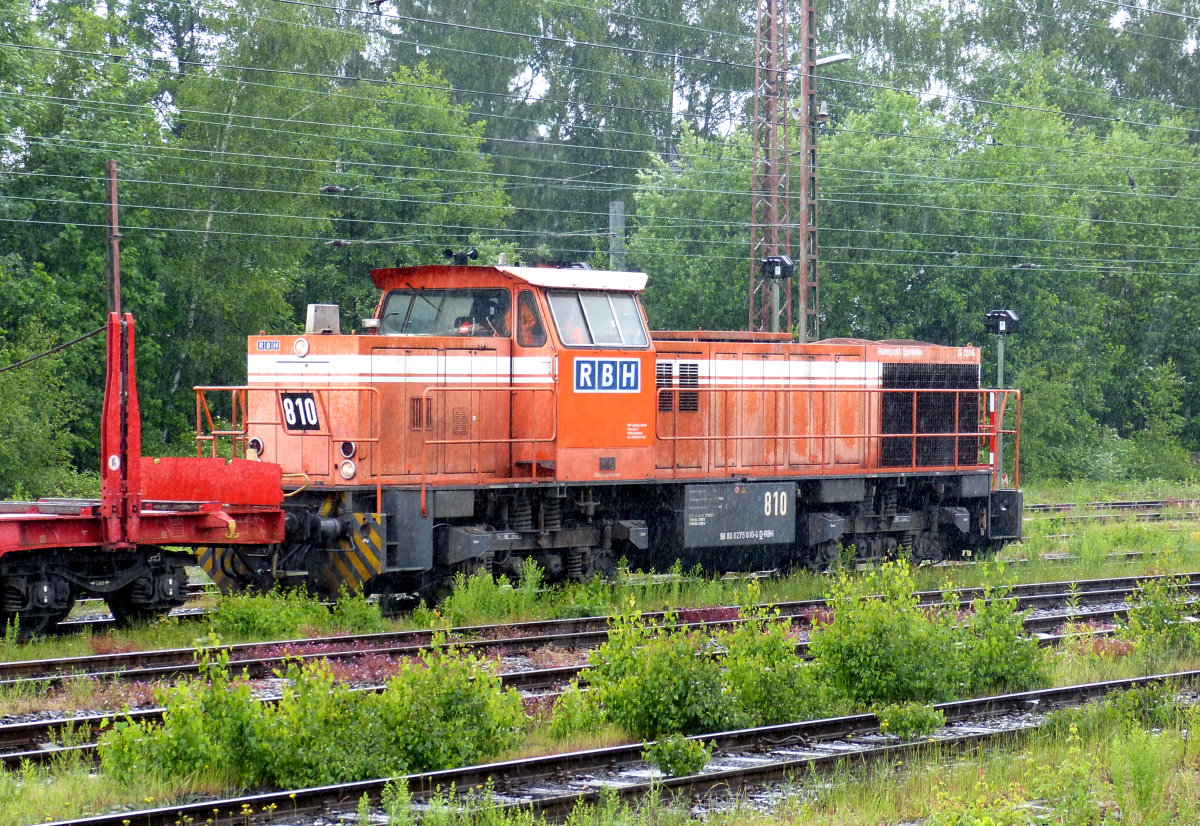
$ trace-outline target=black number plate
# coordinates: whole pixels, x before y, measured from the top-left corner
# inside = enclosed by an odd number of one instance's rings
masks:
[[[318,409],[313,393],[307,392],[294,393],[282,392],[280,396],[284,426],[286,430],[302,431],[315,431],[320,430],[320,425]]]

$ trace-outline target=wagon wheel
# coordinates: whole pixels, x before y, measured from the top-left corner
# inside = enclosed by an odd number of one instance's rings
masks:
[[[2,631],[6,637],[9,633],[10,623],[17,622],[16,633],[18,639],[27,640],[35,636],[45,635],[53,631],[59,622],[66,618],[74,606],[74,599],[70,605],[50,613],[20,613],[0,612],[0,621],[3,625]]]
[[[118,627],[124,628],[140,624],[146,624],[166,615],[172,608],[182,604],[182,601],[176,601],[147,604],[134,602],[127,592],[128,588],[104,598]]]
[[[172,609],[182,605],[186,602],[187,575],[182,566],[175,566],[175,574],[178,579],[177,597],[155,597],[154,585],[151,577],[141,577],[104,597],[118,627],[124,627],[151,622],[167,614]]]

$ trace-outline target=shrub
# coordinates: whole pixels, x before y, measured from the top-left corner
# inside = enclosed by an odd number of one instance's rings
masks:
[[[223,596],[210,616],[209,622],[212,632],[224,639],[279,639],[297,637],[303,628],[326,628],[329,624],[329,610],[317,600],[299,591],[273,591],[265,594],[243,594]]]
[[[303,666],[289,665],[279,701],[270,711],[262,773],[281,787],[296,788],[330,784],[379,775],[388,763],[375,747],[378,738],[369,709],[375,702],[374,697],[353,692],[344,684],[335,682],[327,664],[320,660]]]
[[[880,730],[905,740],[928,736],[946,724],[944,712],[931,706],[918,703],[903,703],[876,708],[874,712],[880,722]]]
[[[856,704],[944,701],[963,687],[963,654],[958,644],[962,637],[952,609],[921,607],[913,594],[914,584],[908,564],[902,560],[886,563],[878,570],[856,580],[839,573],[827,597],[835,613],[835,622],[812,629],[810,649],[834,687]]]
[[[1135,643],[1142,654],[1152,657],[1172,656],[1192,650],[1200,640],[1200,626],[1185,619],[1192,610],[1186,580],[1181,577],[1166,577],[1159,579],[1139,582],[1134,593],[1126,598],[1128,609],[1126,620],[1118,635]]]
[[[383,617],[378,603],[369,601],[361,592],[351,595],[343,591],[332,611],[329,621],[334,628],[354,633],[375,633],[385,631],[388,627],[388,623]]]
[[[682,777],[699,773],[708,762],[715,748],[715,743],[706,745],[700,741],[691,739],[679,734],[673,734],[650,745],[643,751],[643,758],[666,775],[673,777]]]
[[[451,626],[458,626],[494,622],[503,618],[524,618],[533,614],[544,580],[544,573],[539,564],[532,557],[523,561],[520,578],[515,586],[505,576],[493,577],[489,572],[481,570],[470,576],[461,573],[455,574],[453,591],[439,606],[440,613]]]
[[[965,638],[963,650],[966,681],[971,691],[979,694],[1030,689],[1048,683],[1049,659],[1035,639],[1025,634],[1023,623],[1029,612],[1017,612],[1017,599],[1011,596],[1011,587],[1007,585],[985,586],[968,625],[963,630]]]
[[[752,727],[834,715],[848,710],[846,700],[825,680],[820,665],[806,662],[798,655],[787,623],[759,616],[717,637],[724,654],[721,675],[733,725]]]
[[[478,659],[449,650],[434,648],[422,654],[420,662],[406,662],[389,682],[372,710],[370,725],[379,738],[378,748],[381,753],[394,755],[391,766],[394,773],[426,771],[470,764],[514,746],[519,742],[525,720],[519,692],[505,688],[499,676],[482,666]]]
[[[577,682],[572,682],[555,701],[549,727],[549,733],[555,740],[562,740],[586,732],[593,732],[606,723],[603,710],[590,693],[582,691]]]
[[[704,634],[649,624],[638,614],[612,618],[609,639],[590,654],[587,676],[594,696],[608,720],[633,736],[648,740],[675,733],[698,733],[723,729],[732,714],[722,691],[721,668],[710,647],[710,638]]]
[[[334,681],[327,664],[289,665],[281,698],[273,707],[256,702],[245,676],[230,677],[225,654],[206,662],[202,681],[176,683],[159,695],[166,708],[161,724],[118,721],[99,743],[102,770],[125,782],[152,772],[168,781],[185,782],[211,776],[228,785],[257,786],[269,783],[292,787],[343,782],[413,771],[423,771],[469,764],[516,745],[525,721],[518,692],[504,689],[499,678],[481,667],[475,659],[445,650],[427,653],[421,662],[406,662],[382,693],[358,693]]]
[[[264,781],[264,736],[269,727],[266,707],[255,700],[248,680],[243,676],[230,676],[228,652],[215,653],[203,652],[199,681],[179,681],[156,692],[156,698],[165,709],[161,723],[118,720],[99,742],[98,752],[104,771],[122,782],[129,783],[150,772],[168,779],[188,781],[204,777],[214,777],[229,783],[252,786]]]

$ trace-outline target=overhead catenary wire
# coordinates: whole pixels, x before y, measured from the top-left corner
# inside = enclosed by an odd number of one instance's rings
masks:
[[[873,170],[865,170],[864,172],[867,174],[888,174],[885,172],[881,173],[877,173]],[[885,206],[897,206],[894,204],[890,204],[879,202]],[[986,183],[994,184],[997,182],[989,181]],[[830,231],[834,231],[830,228],[826,228]],[[1149,226],[1154,224],[1145,224]],[[709,191],[717,191],[715,190],[706,190]],[[705,191],[703,190],[695,190],[698,191]],[[1000,185],[1006,185],[1001,183]]]
[[[593,145],[576,142],[552,142],[543,140],[485,137],[489,141],[524,143],[541,149],[545,148],[564,149],[574,151],[583,151],[622,152],[638,154],[645,154],[648,150],[619,147]],[[1089,151],[1071,147],[1040,146],[1027,144],[1014,144],[1011,148],[1032,149],[1077,155],[1081,153],[1096,157],[1117,158],[1126,157],[1110,153]],[[967,136],[952,138],[940,136],[919,135],[910,133],[876,133],[872,134],[889,135],[916,140],[926,140],[959,144],[968,143],[973,139]],[[274,84],[248,83],[246,84],[317,95],[332,94],[336,96],[342,93],[328,93],[322,90],[316,90],[293,87],[285,87]],[[362,127],[357,125],[322,122],[308,122],[314,125],[352,129],[371,129],[384,132],[405,130],[397,130],[386,127]],[[661,137],[650,133],[614,129],[612,133],[623,134],[657,140]],[[101,106],[94,101],[60,97],[59,100],[65,104],[73,103],[80,106]],[[1029,132],[1035,134],[1042,134],[1043,130],[1033,129],[1006,123],[1003,128],[1007,131]],[[240,118],[254,118],[270,120],[268,116],[233,113],[207,113],[216,116],[230,116]],[[453,138],[478,138],[459,133],[435,132],[418,133]],[[87,55],[97,60],[102,57],[108,59],[122,56],[115,53],[74,53],[78,55]],[[580,166],[587,164],[559,157],[550,159],[548,162]],[[524,160],[527,156],[513,156],[494,152],[488,153],[494,157]],[[1200,162],[1185,161],[1176,159],[1172,163],[1183,166],[1200,166]],[[149,104],[130,104],[115,102],[104,102],[104,105],[136,107]],[[288,69],[287,74],[296,74],[338,78],[343,76],[335,76],[297,72]],[[676,152],[676,156],[682,159],[698,158],[705,156]],[[887,113],[886,109],[875,108],[871,110],[859,110],[849,109],[848,112],[864,112]],[[616,165],[609,164],[613,169],[630,171],[639,167]],[[747,164],[751,162],[749,158],[729,158],[732,163]],[[276,70],[249,69],[242,67],[227,67],[240,71],[274,71]],[[397,105],[425,108],[434,108],[400,101]],[[638,109],[642,111],[660,115],[665,114],[665,110]],[[832,130],[849,133],[859,133],[859,131],[843,127]],[[447,91],[460,92],[465,90],[443,87],[429,86]],[[424,87],[424,84],[411,84],[395,81],[399,85]],[[53,51],[73,51],[47,48],[49,47],[33,47]],[[350,96],[354,100],[370,100],[370,98]],[[30,93],[8,93],[17,96],[28,96]],[[1021,163],[1018,161],[993,161],[997,163]],[[236,82],[229,78],[216,78],[228,82]],[[209,66],[221,66],[222,64],[205,63]],[[286,121],[294,120],[290,118],[280,118],[277,120]],[[444,148],[443,151],[466,151]],[[0,47],[14,44],[0,43]],[[603,108],[606,104],[594,104]],[[599,131],[611,131],[597,127]],[[513,116],[497,115],[502,118]],[[592,128],[585,125],[584,129]],[[238,83],[244,82],[239,79]],[[263,129],[267,127],[257,127]]]
[[[297,240],[325,243],[333,239],[311,236],[280,235],[273,233],[257,233],[215,229],[207,230],[152,226],[136,227],[127,227],[127,231],[199,233],[203,232],[236,240],[249,240],[275,242]],[[829,265],[906,267],[918,271],[922,269],[955,269],[997,271],[1009,271],[1015,268],[1008,265],[944,265],[846,259],[837,259],[824,262]],[[1030,269],[1029,273],[1049,275],[1068,273],[1079,273],[1091,275],[1120,274],[1116,261],[1113,268],[1082,267],[1041,267]],[[98,223],[55,221],[38,221],[0,217],[0,222],[82,227],[102,229],[108,225]],[[727,261],[736,272],[746,260],[744,254],[707,254],[688,257],[701,261]],[[417,239],[389,239],[389,243],[403,243],[439,251],[444,247],[441,241]],[[595,248],[570,247],[559,250],[564,253],[579,254],[585,257],[598,253]],[[649,257],[673,257],[677,253],[642,249],[637,255]],[[1191,277],[1197,274],[1193,271],[1155,272],[1164,277]],[[598,230],[594,232],[568,233],[568,237],[592,236],[599,237],[606,235],[606,231]]]

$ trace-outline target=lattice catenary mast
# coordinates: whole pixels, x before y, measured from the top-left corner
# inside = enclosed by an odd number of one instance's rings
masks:
[[[794,0],[800,9],[800,104],[797,114],[801,167],[798,198],[792,199],[789,136],[789,57],[787,40],[788,0],[758,0],[754,97],[749,324],[752,331],[788,331],[795,325],[801,341],[818,338],[819,288],[817,258],[817,183],[814,133],[816,48],[815,27],[815,0]],[[792,222],[793,205],[798,219]],[[797,245],[792,247],[794,229]],[[769,258],[773,264],[762,265]]]

